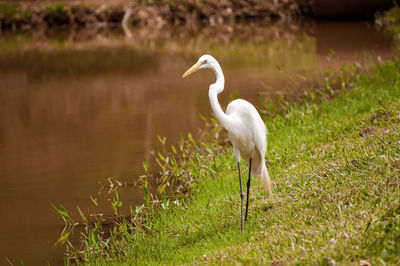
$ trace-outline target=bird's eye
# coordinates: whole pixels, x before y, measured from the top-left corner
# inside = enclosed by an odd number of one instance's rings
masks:
[[[207,60],[203,60],[202,64],[203,62],[203,64],[207,63]]]

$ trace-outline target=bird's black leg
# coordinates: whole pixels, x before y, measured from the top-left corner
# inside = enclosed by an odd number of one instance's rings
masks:
[[[249,195],[250,190],[251,176],[251,170],[252,160],[250,157],[249,164],[249,175],[247,185],[247,191],[246,208],[245,217],[245,221],[247,221],[248,211]]]
[[[241,174],[240,167],[240,162],[238,162],[238,169],[239,175],[240,189],[241,205],[241,231],[243,235],[244,233],[244,229],[243,212],[243,202],[244,198],[242,186]]]

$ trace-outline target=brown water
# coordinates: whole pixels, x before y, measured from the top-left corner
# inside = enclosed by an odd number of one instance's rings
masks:
[[[238,91],[241,97],[259,104],[257,93],[261,92],[264,97],[276,98],[286,94],[297,95],[291,91],[292,85],[315,73],[318,69],[354,61],[354,54],[361,56],[372,49],[383,58],[391,56],[390,40],[365,22],[311,22],[303,25],[284,28],[256,25],[225,26],[218,30],[214,28],[191,29],[133,30],[131,39],[126,39],[122,32],[36,33],[0,36],[0,237],[0,264],[6,264],[5,257],[16,263],[23,259],[26,265],[61,264],[65,247],[53,247],[63,227],[63,222],[50,204],[63,204],[77,218],[76,205],[86,212],[112,213],[108,199],[114,196],[99,184],[107,185],[107,177],[116,177],[121,181],[132,183],[143,173],[142,163],[144,158],[151,161],[151,152],[160,148],[156,135],[165,136],[170,144],[178,140],[180,134],[194,132],[203,125],[198,115],[211,116],[207,90],[214,77],[210,71],[202,71],[182,81],[181,75],[201,54],[210,53],[220,61],[226,77],[226,90],[219,96],[223,107]],[[126,212],[130,205],[141,204],[143,195],[141,188],[132,186],[119,190]],[[101,206],[94,210],[89,195],[99,199]]]

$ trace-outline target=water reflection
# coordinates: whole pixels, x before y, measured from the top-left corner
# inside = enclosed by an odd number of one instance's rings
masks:
[[[180,133],[195,132],[202,124],[198,114],[211,115],[207,94],[208,85],[214,78],[212,72],[202,72],[182,81],[181,75],[201,54],[211,53],[220,61],[226,77],[226,90],[219,98],[224,107],[237,91],[245,98],[259,105],[257,93],[262,93],[264,97],[276,98],[288,94],[297,95],[291,89],[294,82],[300,87],[301,77],[312,75],[318,68],[337,64],[342,61],[352,60],[354,53],[362,54],[365,49],[374,49],[377,54],[387,58],[390,53],[390,41],[365,23],[310,22],[305,24],[281,27],[266,25],[227,25],[222,28],[179,28],[156,30],[136,29],[132,31],[132,38],[126,40],[122,31],[112,32],[38,32],[26,34],[3,36],[0,40],[0,182],[3,189],[0,195],[1,233],[2,239],[0,257],[8,257],[14,262],[23,259],[27,264],[62,263],[62,249],[52,247],[62,228],[61,219],[49,205],[61,203],[77,218],[76,205],[85,211],[99,211],[112,214],[108,199],[113,196],[106,193],[98,194],[100,186],[96,182],[107,183],[106,179],[111,176],[131,183],[142,171],[142,159],[150,160],[152,151],[160,148],[156,135],[166,136],[170,143],[175,143]],[[143,194],[140,188],[130,187],[120,191],[125,210],[142,201]],[[93,210],[89,195],[99,198],[102,208]],[[332,48],[337,57],[326,60]]]

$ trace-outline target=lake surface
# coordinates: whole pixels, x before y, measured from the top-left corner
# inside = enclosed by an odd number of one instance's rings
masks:
[[[258,92],[265,98],[278,99],[287,95],[293,99],[299,94],[302,81],[326,67],[335,67],[358,60],[373,49],[375,55],[385,59],[391,56],[391,40],[367,22],[348,22],[312,21],[303,24],[281,27],[258,24],[227,26],[213,28],[132,29],[132,37],[127,39],[121,30],[105,30],[73,32],[58,31],[17,34],[1,33],[0,38],[0,208],[0,264],[7,264],[5,257],[16,264],[22,259],[26,265],[62,264],[64,247],[53,246],[63,228],[63,220],[50,205],[63,204],[78,221],[77,205],[86,213],[100,212],[112,215],[110,200],[114,195],[106,188],[109,176],[131,184],[143,173],[143,158],[151,162],[153,152],[161,147],[156,135],[165,136],[169,144],[174,144],[182,133],[195,132],[204,125],[199,115],[211,116],[208,98],[208,85],[215,81],[212,71],[202,71],[182,80],[182,73],[195,62],[200,55],[207,53],[214,55],[219,61],[226,77],[226,89],[219,97],[224,110],[227,103],[238,94],[256,105],[260,104]],[[129,207],[142,203],[143,192],[140,187],[131,186],[119,189],[126,215]],[[99,200],[100,207],[94,208],[89,196]]]

